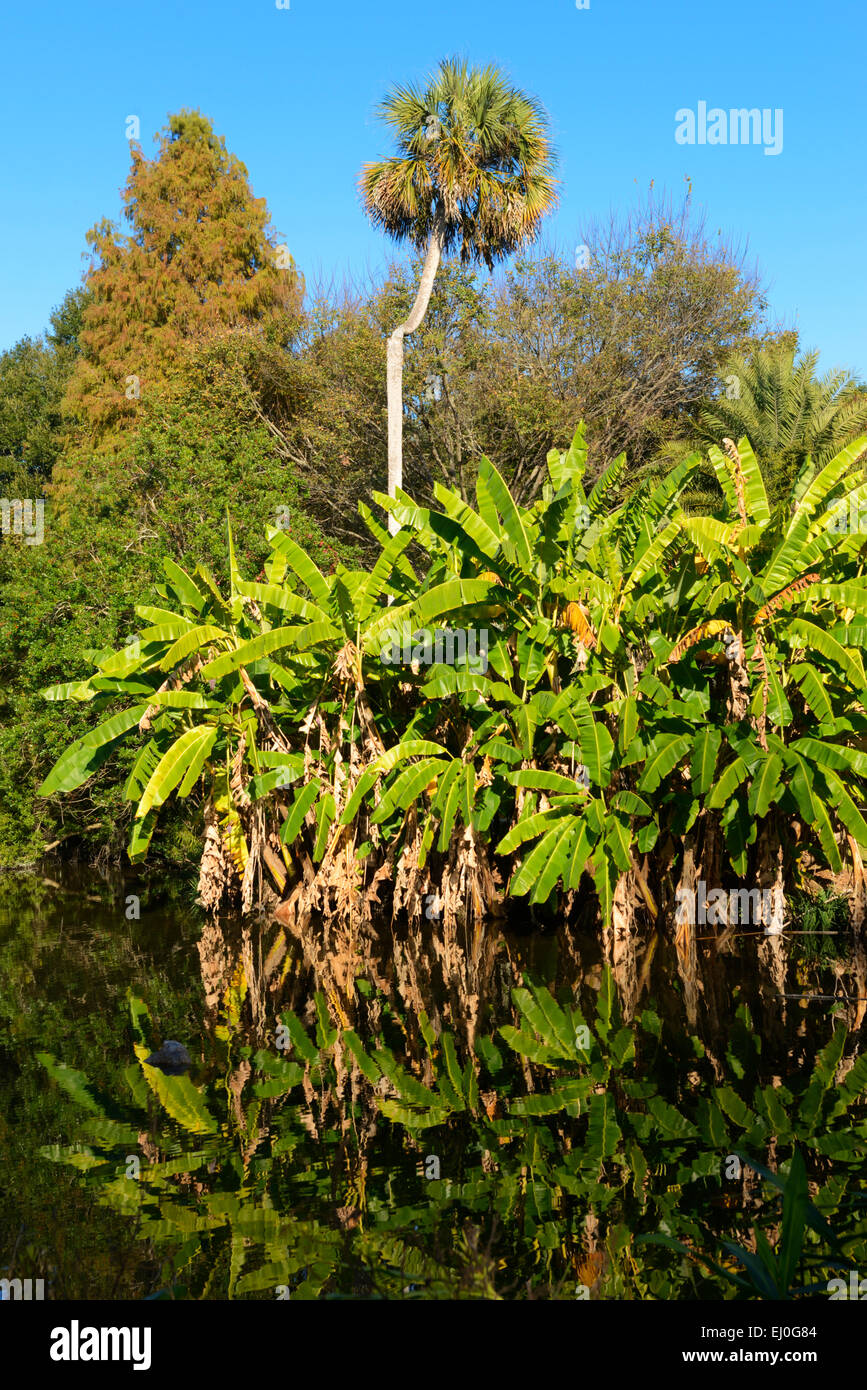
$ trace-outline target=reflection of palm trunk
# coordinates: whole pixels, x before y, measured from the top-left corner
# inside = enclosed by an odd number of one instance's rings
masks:
[[[443,249],[443,220],[437,216],[429,242],[415,303],[407,319],[396,327],[389,338],[387,350],[388,469],[388,495],[393,498],[403,481],[402,450],[403,403],[402,396],[403,354],[403,340],[420,326],[427,311]],[[399,528],[396,519],[389,515],[389,531],[393,535]]]

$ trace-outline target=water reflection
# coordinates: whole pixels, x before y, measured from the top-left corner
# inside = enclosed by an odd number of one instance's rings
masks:
[[[853,994],[856,955],[805,953],[783,941],[776,962],[762,962],[756,942],[736,941],[700,957],[697,1026],[690,1028],[683,981],[664,943],[646,944],[626,997],[592,937],[537,936],[438,941],[435,928],[329,952],[316,922],[305,937],[211,923],[200,936],[201,982],[173,980],[164,955],[146,985],[134,942],[100,921],[90,935],[91,961],[63,959],[64,932],[51,898],[30,909],[30,931],[18,936],[4,916],[3,957],[18,964],[4,988],[4,1019],[29,992],[33,1019],[48,1017],[43,984],[56,1003],[61,982],[109,1008],[104,1040],[115,1054],[106,1067],[77,1030],[30,1033],[36,1094],[65,1100],[63,1133],[42,1131],[40,1168],[71,1173],[113,1235],[126,1229],[139,1254],[137,1295],[182,1298],[698,1298],[827,1295],[835,1271],[867,1266],[865,1183],[867,1066],[848,997],[839,1005],[779,1000],[777,992]],[[90,1296],[110,1296],[119,1276],[106,1268],[91,1278]],[[798,1248],[782,1221],[783,1201],[804,1218]]]

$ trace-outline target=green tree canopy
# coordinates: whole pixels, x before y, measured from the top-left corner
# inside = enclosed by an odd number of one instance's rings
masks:
[[[691,422],[697,398],[718,389],[725,361],[733,350],[749,351],[774,339],[759,279],[724,240],[708,237],[687,204],[677,210],[658,202],[609,227],[587,231],[587,265],[552,248],[521,257],[495,278],[451,255],[440,265],[424,319],[409,339],[403,371],[403,485],[426,506],[438,482],[470,497],[480,456],[490,457],[522,501],[531,500],[544,482],[547,452],[571,433],[578,415],[586,417],[591,477],[626,447],[629,461],[624,484],[659,455]],[[424,257],[419,253],[407,266],[393,266],[385,279],[337,296],[314,296],[290,352],[250,337],[243,367],[249,387],[274,430],[278,450],[306,481],[311,509],[329,532],[360,546],[368,544],[355,504],[386,484],[387,428],[383,338],[411,309]]]
[[[50,316],[50,328],[37,339],[26,336],[0,356],[0,479],[4,486],[16,479],[14,490],[24,493],[50,475],[64,440],[62,399],[79,351],[78,340],[88,293],[84,288],[78,288],[67,293],[62,303]]]

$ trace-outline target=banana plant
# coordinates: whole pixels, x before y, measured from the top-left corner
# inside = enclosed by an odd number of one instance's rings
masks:
[[[848,841],[855,856],[867,842],[867,824],[858,806],[865,800],[867,759],[861,747],[867,727],[863,654],[867,597],[860,533],[840,535],[834,530],[835,502],[864,496],[867,472],[854,467],[867,445],[867,435],[854,442],[818,471],[809,468],[798,484],[790,507],[770,512],[758,464],[746,439],[709,454],[729,507],[727,516],[679,518],[682,530],[698,551],[682,619],[683,628],[665,660],[673,682],[694,688],[702,675],[713,696],[711,722],[697,737],[692,762],[693,788],[704,809],[722,816],[731,863],[743,875],[761,823],[770,814],[800,821],[814,857],[839,873],[842,866],[840,844]],[[723,692],[714,691],[713,673],[724,674]]]
[[[838,872],[847,845],[855,864],[867,850],[864,668],[867,604],[861,531],[839,532],[839,516],[859,514],[867,489],[861,438],[820,469],[808,465],[787,504],[771,508],[748,440],[709,451],[725,503],[717,515],[687,516],[679,502],[701,460],[692,455],[656,486],[648,482],[623,498],[626,461],[618,457],[586,488],[587,447],[580,428],[567,452],[548,455],[546,484],[534,505],[520,508],[493,463],[481,461],[473,505],[438,484],[433,506],[420,508],[405,493],[377,498],[399,529],[391,536],[364,505],[360,512],[381,550],[372,569],[322,572],[284,532],[273,528],[263,580],[242,578],[229,531],[227,596],[202,565],[189,574],[168,560],[160,605],[137,609],[144,627],[135,642],[118,652],[97,654],[92,676],[45,691],[48,699],[124,705],[68,749],[42,785],[44,796],[78,787],[128,738],[144,737],[126,787],[134,807],[131,854],[144,854],[165,800],[197,795],[224,859],[238,872],[246,911],[262,864],[283,897],[304,883],[313,895],[346,872],[355,883],[402,870],[416,895],[445,873],[475,900],[493,892],[493,859],[510,896],[555,905],[591,882],[602,921],[610,922],[622,876],[632,875],[654,916],[663,879],[698,823],[720,828],[732,873],[744,878],[763,846],[796,848]],[[451,641],[457,631],[479,635],[476,648]],[[656,853],[657,862],[639,874],[637,859]]]

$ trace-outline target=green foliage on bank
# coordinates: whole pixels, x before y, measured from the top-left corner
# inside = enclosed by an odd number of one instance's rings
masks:
[[[437,486],[438,509],[418,507],[406,494],[376,498],[401,524],[392,538],[361,508],[380,549],[374,568],[323,572],[291,536],[274,527],[262,578],[246,579],[230,531],[227,590],[202,566],[186,572],[167,559],[159,603],[138,605],[139,643],[99,655],[90,677],[65,680],[44,692],[47,700],[98,709],[103,722],[66,751],[42,786],[42,795],[76,792],[118,747],[136,746],[125,795],[136,805],[130,852],[143,855],[163,804],[201,793],[220,825],[226,879],[243,876],[248,909],[251,867],[266,866],[281,891],[300,879],[329,882],[339,863],[362,865],[362,877],[399,856],[416,894],[459,864],[482,901],[494,893],[485,868],[495,859],[510,894],[540,905],[561,903],[590,877],[602,921],[611,922],[621,878],[635,873],[638,857],[655,851],[643,890],[652,909],[695,827],[720,847],[728,875],[757,883],[770,862],[786,886],[799,875],[806,855],[837,874],[846,854],[867,853],[864,665],[867,598],[861,533],[839,531],[840,503],[867,496],[862,437],[819,469],[808,463],[785,506],[770,507],[757,461],[746,439],[708,453],[725,503],[714,516],[687,516],[677,502],[702,458],[691,456],[655,488],[648,482],[617,507],[609,500],[626,464],[622,456],[586,491],[586,448],[580,429],[568,453],[548,456],[548,482],[538,502],[521,509],[492,463],[482,460],[473,509],[453,491]],[[485,647],[445,656],[445,640],[459,631],[474,633]],[[281,845],[282,865],[266,847]]]

